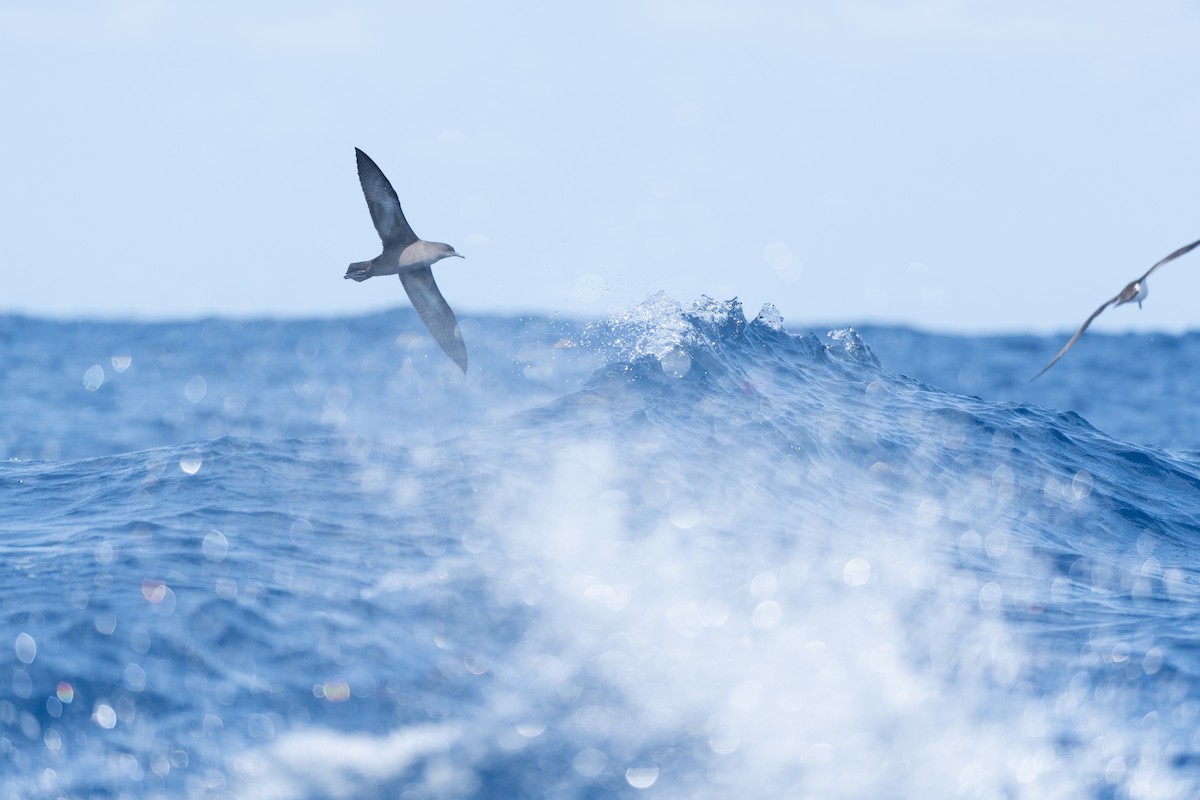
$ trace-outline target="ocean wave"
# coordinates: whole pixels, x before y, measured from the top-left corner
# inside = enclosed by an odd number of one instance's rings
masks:
[[[209,320],[202,338],[186,328],[114,328],[85,355],[59,347],[86,414],[53,422],[54,437],[88,437],[107,454],[0,462],[6,508],[0,585],[10,605],[0,629],[16,657],[0,695],[0,772],[17,795],[347,796],[822,796],[1193,797],[1200,785],[1195,724],[1200,698],[1197,463],[1193,457],[1113,439],[1074,413],[962,395],[898,373],[852,329],[794,335],[770,306],[748,322],[739,304],[703,298],[686,308],[660,295],[607,322],[464,320],[482,343],[467,381],[424,357],[404,315],[259,328],[248,352],[227,350],[244,328]],[[61,405],[64,379],[22,365],[26,408]],[[90,390],[79,376],[121,347],[131,360]],[[154,338],[177,343],[156,358],[147,345]],[[46,337],[79,343],[50,324]],[[14,440],[36,442],[34,423]]]

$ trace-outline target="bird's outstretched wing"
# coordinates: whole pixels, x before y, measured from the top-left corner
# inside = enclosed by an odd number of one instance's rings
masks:
[[[1200,245],[1200,240],[1199,240],[1180,248],[1162,259],[1151,267],[1139,280],[1144,280],[1158,268],[1175,259],[1186,254]]]
[[[405,218],[397,195],[392,186],[382,171],[369,156],[359,149],[355,148],[360,182],[375,227],[385,246],[391,245],[405,247],[418,240]]]
[[[448,356],[466,373],[467,369],[467,352],[454,314],[437,287],[431,270],[428,266],[416,270],[400,273],[399,277],[414,307],[434,338]]]
[[[1031,380],[1031,382],[1042,376],[1047,371],[1065,355],[1067,351],[1071,348],[1082,335],[1093,321],[1097,317],[1105,310],[1120,300],[1121,294],[1109,300],[1102,305],[1087,318],[1081,326],[1054,358],[1036,375]]]

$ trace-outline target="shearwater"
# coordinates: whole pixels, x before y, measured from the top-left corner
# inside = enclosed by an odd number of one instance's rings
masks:
[[[343,277],[361,282],[373,276],[397,274],[414,308],[441,348],[465,373],[467,369],[467,353],[455,315],[437,287],[430,266],[447,257],[464,257],[447,244],[422,240],[414,232],[404,216],[397,194],[383,172],[367,154],[355,147],[359,179],[374,225],[383,243],[383,253],[369,261],[352,263]]]
[[[1040,377],[1062,358],[1083,334],[1096,317],[1108,308],[1136,301],[1140,309],[1148,294],[1148,278],[1155,270],[1169,262],[1186,254],[1200,245],[1200,239],[1173,252],[1156,263],[1140,277],[1129,283],[1114,297],[1105,302],[1091,314],[1058,353],[1031,381]]]

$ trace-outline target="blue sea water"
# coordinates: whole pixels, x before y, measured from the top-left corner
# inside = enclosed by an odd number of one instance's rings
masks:
[[[1185,798],[1200,795],[1200,443],[1196,405],[1200,336],[1089,336],[1038,383],[1027,381],[1062,344],[1059,337],[958,337],[891,328],[805,333],[768,308],[749,322],[736,302],[677,303],[661,296],[606,322],[480,316],[462,321],[472,365],[465,379],[431,342],[410,310],[325,321],[63,322],[0,316],[0,797],[494,798],[537,797]]]

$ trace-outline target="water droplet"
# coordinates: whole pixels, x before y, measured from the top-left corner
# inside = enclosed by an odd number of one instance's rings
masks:
[[[160,580],[144,580],[141,589],[144,598],[148,601],[155,604],[161,603],[167,594],[168,589],[165,583]]]
[[[762,630],[769,630],[776,627],[779,623],[781,618],[781,607],[777,602],[768,600],[761,603],[756,607],[752,615],[752,625],[756,628]]]
[[[305,361],[310,361],[316,358],[320,352],[320,343],[319,339],[303,339],[295,346],[295,353],[300,360]]]
[[[56,696],[50,696],[46,702],[47,713],[53,718],[61,718],[63,707],[62,703]]]
[[[142,780],[144,776],[144,772],[139,762],[136,757],[129,753],[122,753],[118,760],[121,770],[125,777],[136,783]]]
[[[607,755],[593,748],[585,748],[578,753],[573,762],[574,769],[583,777],[595,777],[603,771],[607,761]]]
[[[535,738],[543,733],[545,729],[545,724],[538,722],[524,722],[516,726],[517,732],[522,736],[528,738]]]
[[[690,501],[679,501],[673,505],[670,514],[671,523],[677,527],[686,530],[695,526],[702,519],[701,512]]]
[[[27,712],[20,712],[19,728],[22,734],[27,738],[31,740],[37,740],[41,735],[42,727],[40,722],[36,716]]]
[[[207,390],[207,383],[203,376],[198,375],[191,378],[185,386],[184,392],[187,399],[193,404],[198,403],[205,397]]]
[[[655,783],[659,774],[659,769],[651,764],[646,766],[634,766],[627,769],[625,774],[626,780],[632,788],[643,789],[648,788]]]
[[[985,610],[993,610],[999,607],[1001,603],[1003,594],[1001,585],[993,580],[985,584],[981,589],[979,595],[979,605]]]
[[[105,374],[102,366],[98,364],[94,364],[84,373],[83,380],[83,384],[86,390],[92,392],[96,391],[104,383]]]
[[[138,693],[144,690],[146,685],[146,674],[143,668],[139,665],[135,663],[131,663],[126,666],[123,676],[125,684],[128,689],[133,692]]]
[[[111,564],[115,557],[115,549],[111,540],[103,540],[95,547],[94,558],[99,565],[106,566]]]
[[[27,633],[22,632],[17,637],[15,643],[15,650],[18,660],[25,664],[30,664],[36,659],[36,643],[32,636]]]
[[[202,544],[202,550],[205,557],[214,562],[218,562],[224,559],[227,553],[228,547],[228,543],[226,538],[220,531],[212,530],[204,538]]]
[[[117,720],[116,713],[112,707],[104,703],[100,703],[95,708],[92,717],[92,721],[100,727],[106,729],[111,729],[115,727]]]
[[[325,407],[331,410],[344,411],[348,406],[353,397],[353,391],[349,386],[342,384],[334,384],[328,388],[325,394]]]
[[[117,620],[115,613],[111,612],[102,612],[97,614],[94,620],[94,624],[97,631],[104,635],[110,635],[116,630]]]
[[[15,669],[12,674],[12,686],[13,694],[20,699],[29,699],[32,694],[32,680],[24,669]]]
[[[275,730],[272,720],[266,715],[259,713],[255,713],[249,719],[247,725],[248,731],[251,737],[259,741],[269,741],[273,739],[275,734]]]
[[[347,682],[343,680],[327,681],[323,686],[323,697],[331,702],[342,702],[348,700],[351,695],[351,691]]]
[[[855,587],[859,587],[864,585],[871,579],[871,566],[865,558],[857,557],[850,560],[845,566],[843,572],[843,580],[848,586]]]
[[[659,357],[659,362],[664,373],[675,378],[681,378],[691,370],[692,360],[686,351],[680,347],[672,347]]]
[[[186,474],[193,475],[197,473],[201,467],[203,459],[199,451],[194,451],[181,458],[179,463],[180,467]]]

